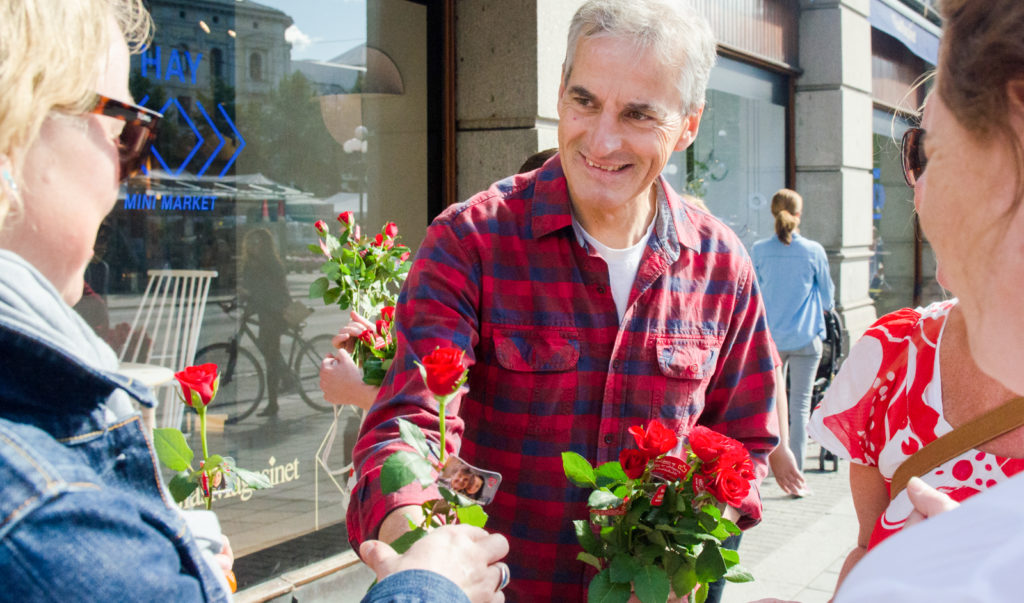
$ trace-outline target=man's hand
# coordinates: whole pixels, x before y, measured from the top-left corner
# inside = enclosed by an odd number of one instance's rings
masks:
[[[384,519],[378,531],[378,539],[389,544],[410,530],[409,523],[411,521],[417,525],[421,525],[425,517],[421,506],[415,505],[407,505],[394,510]]]
[[[906,488],[910,501],[914,504],[914,509],[905,523],[905,528],[918,523],[924,520],[950,510],[957,508],[959,504],[947,495],[933,488],[917,477],[912,477],[908,482]]]
[[[360,547],[360,557],[376,574],[379,581],[394,573],[412,569],[428,570],[444,576],[460,587],[473,602],[502,602],[506,599],[499,587],[503,573],[500,560],[508,553],[509,547],[507,540],[501,535],[488,533],[483,529],[467,525],[451,525],[435,529],[418,541],[404,555],[399,555],[386,543],[372,540],[364,542]]]
[[[322,359],[319,380],[319,385],[326,401],[334,405],[353,405],[368,411],[376,398],[379,388],[363,382],[361,369],[355,364],[348,351],[340,348]]]
[[[810,493],[804,477],[797,466],[796,460],[788,445],[780,444],[769,456],[769,463],[777,484],[786,493],[796,497],[803,497]]]

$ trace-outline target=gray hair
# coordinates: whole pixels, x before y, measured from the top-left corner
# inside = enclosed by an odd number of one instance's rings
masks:
[[[693,10],[686,0],[589,0],[577,10],[570,25],[565,60],[563,66],[565,84],[569,79],[577,46],[581,38],[614,37],[632,40],[638,51],[652,50],[663,63],[680,71],[677,86],[681,96],[684,115],[692,113],[701,107],[704,102],[709,75],[716,59],[716,44],[714,35],[707,21]]]

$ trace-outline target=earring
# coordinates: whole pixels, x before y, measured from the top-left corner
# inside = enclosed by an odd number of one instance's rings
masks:
[[[13,194],[18,194],[19,188],[12,175],[10,171],[6,168],[0,171],[0,176],[5,180],[8,186]]]

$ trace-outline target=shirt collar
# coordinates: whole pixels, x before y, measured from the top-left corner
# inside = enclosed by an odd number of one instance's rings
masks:
[[[535,238],[540,238],[566,227],[571,227],[573,222],[567,183],[560,162],[560,155],[556,154],[535,172],[534,196],[531,206],[531,228]],[[674,259],[678,257],[680,245],[694,252],[700,253],[700,235],[685,210],[685,203],[660,174],[655,182],[659,209],[655,216],[654,231]]]

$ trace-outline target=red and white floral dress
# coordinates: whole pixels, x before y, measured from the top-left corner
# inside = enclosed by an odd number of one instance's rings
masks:
[[[952,430],[943,416],[938,351],[945,322],[957,300],[934,303],[926,308],[900,310],[880,318],[851,349],[848,357],[811,418],[808,430],[811,436],[826,448],[839,456],[860,464],[877,467],[888,485],[896,469],[917,450]],[[1024,470],[1024,459],[1007,458],[972,450],[941,465],[923,477],[924,481],[960,502]],[[901,529],[913,508],[904,490],[888,506],[876,524],[868,545],[869,549]]]

